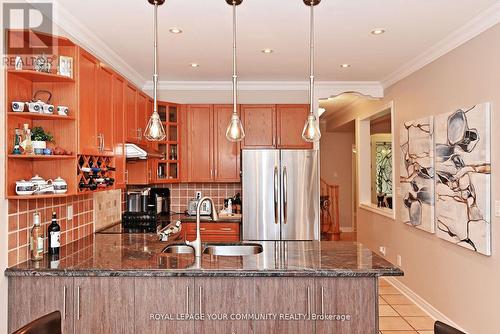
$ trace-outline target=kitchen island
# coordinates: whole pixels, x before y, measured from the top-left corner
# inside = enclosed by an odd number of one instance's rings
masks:
[[[63,315],[64,333],[89,333],[334,333],[378,333],[378,276],[403,276],[402,271],[360,244],[349,242],[311,242],[305,241],[261,242],[262,252],[254,255],[240,256],[220,256],[204,254],[198,264],[193,254],[171,254],[161,253],[168,243],[159,242],[155,234],[97,234],[62,247],[59,261],[47,257],[39,263],[29,261],[5,270],[9,280],[9,332],[39,316],[58,309]]]

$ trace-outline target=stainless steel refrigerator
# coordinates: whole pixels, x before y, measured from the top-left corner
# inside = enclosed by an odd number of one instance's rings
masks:
[[[314,150],[242,150],[242,161],[243,223],[242,230],[243,240],[319,240],[319,198],[320,194],[319,181],[318,151]]]

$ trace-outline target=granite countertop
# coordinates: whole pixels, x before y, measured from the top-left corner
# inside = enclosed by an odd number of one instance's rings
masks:
[[[169,243],[160,242],[155,234],[95,234],[62,247],[59,262],[51,262],[47,253],[40,262],[28,261],[5,270],[5,276],[146,276],[164,276],[168,277],[183,276],[226,276],[240,277],[249,276],[253,277],[264,276],[331,277],[402,276],[403,272],[398,268],[360,244],[355,242],[311,241],[291,241],[277,242],[271,241],[259,242],[264,248],[263,252],[257,255],[228,257],[209,255],[203,255],[198,268],[192,268],[196,258],[191,254],[165,254],[161,252]]]
[[[201,216],[200,219],[201,222],[212,222],[225,223],[223,222],[232,223],[241,223],[242,219],[241,218],[229,217],[223,217],[225,218],[219,217],[220,218],[216,221],[212,220],[210,216]],[[179,220],[183,222],[196,222],[196,216],[191,216],[184,213],[185,214],[172,214],[171,216],[171,220],[174,221]]]

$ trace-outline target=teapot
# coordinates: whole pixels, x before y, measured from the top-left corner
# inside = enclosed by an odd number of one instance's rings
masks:
[[[60,177],[58,177],[52,181],[52,185],[54,190],[54,193],[58,194],[62,194],[67,192],[67,182],[63,179]]]
[[[54,105],[50,104],[51,99],[52,97],[52,93],[46,90],[39,90],[35,92],[31,101],[26,103],[28,106],[29,113],[30,112],[49,114],[53,114],[54,110]],[[46,102],[36,97],[38,97],[39,94],[43,93],[48,94],[48,98],[47,98]]]
[[[15,188],[17,196],[18,195],[32,195],[36,189],[36,187],[33,182],[24,180],[18,180],[20,181],[16,181],[16,188]]]
[[[30,180],[33,184],[35,188],[34,193],[54,193],[54,187],[51,179],[45,180],[41,177],[38,175],[34,175]]]

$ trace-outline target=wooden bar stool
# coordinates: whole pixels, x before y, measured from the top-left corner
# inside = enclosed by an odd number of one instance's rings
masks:
[[[33,321],[14,332],[11,334],[62,334],[61,329],[61,314],[59,311],[55,311],[39,318]]]

